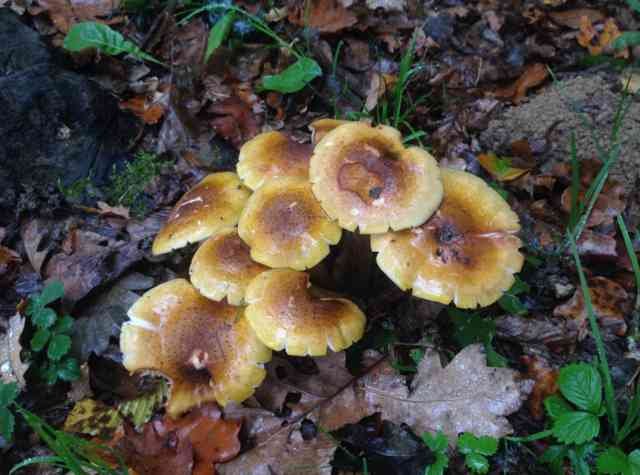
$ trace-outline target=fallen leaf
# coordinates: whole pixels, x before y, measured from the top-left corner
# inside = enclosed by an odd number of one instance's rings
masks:
[[[27,256],[32,266],[36,272],[40,273],[44,262],[52,250],[52,247],[49,238],[51,222],[40,219],[32,219],[24,224],[21,228],[20,232]]]
[[[113,14],[118,11],[120,4],[120,0],[37,0],[37,5],[29,7],[29,12],[33,15],[46,12],[57,29],[64,33],[68,32],[73,24],[84,21],[94,21],[99,20],[104,23],[109,24],[117,24],[124,20],[123,16]]]
[[[493,96],[503,99],[512,101],[515,104],[522,102],[526,97],[528,90],[541,84],[545,81],[548,76],[548,71],[547,66],[541,63],[535,63],[528,66],[519,78],[512,84],[504,88],[501,88],[493,92]]]
[[[119,102],[119,107],[124,110],[129,110],[138,117],[142,119],[147,124],[157,124],[164,115],[165,111],[165,106],[158,102],[149,102],[146,96],[144,95],[130,98],[126,101]]]
[[[218,465],[217,470],[220,475],[330,475],[332,471],[331,461],[336,450],[336,446],[332,439],[323,432],[319,432],[310,440],[305,440],[301,432],[299,423],[293,427],[284,427],[261,444],[245,452],[235,459],[227,463]]]
[[[618,336],[624,336],[628,328],[624,318],[630,311],[631,302],[628,294],[621,285],[607,278],[599,276],[589,279],[589,289],[595,315],[601,325]],[[577,289],[570,300],[556,307],[553,312],[554,316],[562,317],[575,320],[584,328],[579,337],[583,338],[587,332],[588,318],[582,291]]]
[[[121,217],[125,219],[130,219],[130,212],[129,208],[122,206],[111,206],[106,203],[102,201],[98,201],[97,204],[99,212],[102,215],[110,216]]]
[[[544,417],[544,410],[543,403],[545,398],[558,392],[558,387],[557,380],[559,371],[550,367],[547,360],[539,356],[530,356],[526,355],[521,358],[522,362],[526,365],[527,371],[524,376],[528,379],[535,381],[531,394],[528,401],[530,412],[535,419],[539,420]]]
[[[580,29],[583,22],[582,18],[585,16],[590,23],[595,23],[604,20],[605,16],[598,10],[586,8],[579,8],[558,12],[550,12],[549,17],[557,24],[574,29]]]
[[[380,412],[383,418],[408,424],[417,433],[442,431],[451,441],[455,441],[459,433],[468,432],[478,436],[485,435],[497,438],[510,434],[513,430],[506,417],[518,410],[532,389],[534,381],[521,379],[516,371],[505,368],[492,368],[487,366],[483,345],[475,344],[466,347],[458,353],[448,365],[442,367],[438,353],[430,349],[420,362],[410,390],[406,385],[405,378],[398,375],[388,364],[380,366],[357,382],[358,391],[362,391],[362,399],[371,413]]]
[[[25,382],[24,375],[29,367],[29,365],[22,362],[20,355],[22,348],[19,341],[25,325],[25,318],[18,313],[7,320],[0,319],[0,328],[4,331],[0,336],[0,378],[3,383],[9,383],[16,382],[21,389],[25,386]]]
[[[0,246],[0,287],[8,285],[14,280],[20,264],[22,261],[18,253],[4,246]]]
[[[215,131],[224,138],[232,143],[237,148],[251,138],[258,134],[259,128],[255,115],[250,107],[237,96],[233,96],[211,105],[208,110],[212,113],[219,116],[210,120],[210,124]]]
[[[494,153],[491,152],[486,154],[479,154],[477,159],[481,166],[495,178],[499,181],[511,181],[520,177],[529,171],[533,167],[525,168],[520,168],[512,165],[512,158],[508,157],[499,157]]]
[[[355,25],[358,21],[357,17],[354,13],[347,9],[337,0],[313,0],[308,2],[294,2],[289,10],[288,17],[289,22],[299,26],[314,28],[323,33],[335,33]]]
[[[589,258],[594,258],[600,261],[615,261],[618,256],[617,249],[617,243],[614,237],[609,235],[592,231],[586,228],[582,233],[577,243],[578,252],[581,256]]]
[[[574,345],[578,338],[581,328],[581,324],[574,320],[568,320],[556,318],[533,318],[514,315],[505,315],[496,318],[496,336],[507,341],[513,341],[520,344],[544,344],[551,347],[564,347]]]

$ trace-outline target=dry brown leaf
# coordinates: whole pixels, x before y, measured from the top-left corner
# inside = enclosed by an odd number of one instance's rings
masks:
[[[614,281],[607,278],[598,276],[589,280],[589,288],[594,312],[600,324],[618,336],[625,336],[627,329],[625,317],[630,311],[631,302],[628,294],[622,286]],[[585,337],[588,318],[582,291],[578,288],[569,301],[556,307],[553,312],[554,316],[577,320],[582,328],[581,337]]]
[[[579,8],[558,12],[550,12],[549,17],[557,24],[574,29],[580,29],[583,22],[582,18],[585,17],[591,23],[593,23],[604,20],[605,17],[599,10],[586,8]]]
[[[114,16],[113,12],[117,11],[120,5],[120,0],[37,0],[37,5],[30,7],[29,12],[33,15],[43,12],[47,12],[56,28],[65,34],[73,24],[84,21],[94,21],[98,20],[108,24],[116,24],[122,22],[124,18],[123,16]]]
[[[311,440],[304,440],[298,424],[294,427],[284,427],[265,442],[246,452],[230,462],[217,465],[217,472],[222,475],[330,475],[332,471],[331,461],[336,448],[334,442],[322,432],[318,432]]]
[[[545,81],[548,76],[548,70],[545,64],[539,63],[535,63],[528,66],[519,78],[511,85],[497,90],[493,93],[495,97],[503,99],[510,100],[515,104],[522,102],[526,97],[528,90],[541,84]]]
[[[289,10],[288,17],[289,21],[295,25],[314,28],[323,33],[335,33],[355,25],[358,20],[356,15],[347,9],[337,0],[313,0],[308,2],[292,2],[293,4]]]
[[[144,94],[143,96],[137,96],[125,101],[120,102],[119,107],[125,110],[129,110],[138,117],[142,119],[147,124],[154,124],[158,123],[165,113],[165,107],[163,104],[156,102],[149,102]]]
[[[51,246],[48,242],[49,226],[51,224],[46,221],[37,218],[29,221],[21,227],[21,235],[27,256],[32,266],[37,273],[40,273],[44,262],[51,251]],[[43,241],[45,245],[40,245]]]
[[[100,215],[114,216],[119,217],[126,219],[130,219],[130,212],[129,208],[122,206],[111,206],[106,203],[102,201],[98,201],[97,204]]]
[[[498,438],[511,434],[513,430],[506,417],[518,410],[532,389],[534,381],[521,379],[516,371],[505,368],[492,368],[487,366],[483,345],[470,345],[460,351],[448,365],[442,367],[438,353],[430,350],[420,363],[410,389],[406,386],[404,378],[400,376],[387,364],[382,365],[359,381],[357,385],[362,398],[370,413],[380,412],[383,418],[408,424],[417,433],[443,431],[450,440],[455,440],[459,433],[466,432]]]
[[[249,106],[237,96],[233,96],[213,104],[209,107],[208,111],[219,116],[210,120],[211,127],[220,135],[238,148],[246,141],[258,134],[259,128],[256,116]]]
[[[544,358],[537,356],[523,356],[522,361],[527,367],[527,372],[524,377],[535,381],[528,403],[530,412],[535,419],[539,420],[544,417],[544,412],[543,403],[545,398],[558,392],[557,378],[559,374],[558,370],[552,369]]]
[[[15,279],[17,271],[22,260],[16,252],[4,246],[0,246],[0,287],[11,283]]]
[[[0,319],[0,326],[3,332],[0,335],[0,380],[4,383],[9,383],[16,382],[20,388],[25,387],[25,382],[24,375],[29,367],[29,365],[22,362],[20,355],[22,348],[19,341],[25,325],[25,319],[18,312],[7,321]]]

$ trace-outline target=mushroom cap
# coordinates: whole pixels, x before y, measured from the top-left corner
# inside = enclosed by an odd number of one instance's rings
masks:
[[[248,201],[239,221],[238,233],[241,238],[251,249],[251,258],[257,262],[275,268],[289,268],[300,270],[312,267],[321,261],[329,252],[329,245],[339,242],[342,229],[327,216],[313,195],[309,182],[299,178],[281,178],[270,181],[255,191]]]
[[[275,131],[260,134],[245,143],[240,149],[237,167],[238,174],[246,186],[255,190],[271,179],[282,177],[291,177],[308,178],[309,160],[312,153],[312,145],[299,143],[286,134]]]
[[[364,332],[366,318],[362,311],[351,301],[341,298],[324,297],[315,295],[309,283],[309,277],[306,273],[287,269],[276,269],[264,272],[254,279],[248,287],[246,297],[248,304],[245,315],[260,340],[274,350],[284,350],[291,355],[302,356],[306,355],[317,356],[326,355],[327,347],[336,352],[344,349],[361,338]]]
[[[174,417],[203,402],[216,401],[223,406],[230,402],[241,402],[250,396],[265,377],[264,363],[270,360],[271,352],[257,337],[244,316],[242,308],[209,300],[202,296],[185,279],[176,279],[160,285],[146,292],[130,309],[128,313],[130,320],[123,325],[120,337],[120,345],[123,355],[123,364],[131,372],[144,370],[161,373],[172,381],[171,391],[167,406],[167,412]]]
[[[372,127],[366,123],[355,122],[339,126],[326,134],[315,148],[310,163],[310,180],[313,185],[313,192],[329,216],[338,221],[341,227],[353,232],[357,227],[363,235],[403,229],[422,224],[430,217],[440,204],[442,197],[442,185],[436,160],[428,152],[416,147],[404,148],[400,134],[397,130],[387,126]]]
[[[352,121],[336,119],[326,118],[318,119],[309,124],[309,128],[311,129],[311,140],[314,145],[318,143],[327,133],[341,125],[352,123]]]
[[[252,260],[250,254],[250,249],[239,236],[235,229],[231,228],[218,233],[205,241],[199,248],[193,256],[190,267],[190,278],[193,285],[200,293],[211,300],[220,301],[226,297],[228,303],[232,305],[240,305],[244,304],[246,288],[252,279],[268,268]]]
[[[238,176],[231,172],[220,172],[209,175],[182,196],[171,212],[167,221],[154,240],[152,252],[156,255],[165,253],[205,239],[220,230],[237,224],[241,212],[250,194],[249,190],[243,186]]]
[[[371,249],[378,253],[377,262],[380,268],[397,286],[404,290],[412,288],[416,297],[447,304],[453,301],[456,306],[463,308],[491,305],[515,282],[514,274],[521,270],[524,259],[519,250],[522,242],[514,235],[520,228],[518,217],[510,208],[507,202],[481,179],[469,173],[450,169],[441,169],[444,188],[444,199],[438,211],[423,225],[407,230],[371,236]]]

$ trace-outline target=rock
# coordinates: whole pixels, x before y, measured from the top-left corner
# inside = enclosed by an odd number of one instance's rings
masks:
[[[480,140],[485,150],[498,152],[502,149],[508,149],[512,142],[525,138],[531,141],[549,139],[549,150],[543,157],[545,161],[544,170],[556,163],[570,160],[571,131],[575,132],[578,158],[582,159],[599,158],[591,129],[595,126],[595,132],[605,149],[610,146],[610,138],[616,113],[622,98],[617,76],[604,73],[599,73],[567,79],[551,84],[525,104],[507,108],[495,119],[490,122],[486,131],[481,134]],[[630,106],[620,129],[620,155],[610,175],[621,182],[632,206],[629,216],[632,226],[640,223],[640,206],[634,206],[639,202],[635,185],[640,182],[640,170],[637,153],[640,148],[640,136],[637,132],[637,125],[640,120],[640,101],[631,98]],[[586,114],[590,127],[586,126],[582,118]],[[577,115],[572,109],[583,113]],[[554,124],[558,125],[548,133]]]
[[[19,17],[7,9],[0,9],[0,108],[3,112],[3,119],[0,123],[0,184],[4,191],[0,206],[15,212],[15,206],[25,185],[40,189],[57,184],[58,178],[67,185],[90,175],[95,184],[105,183],[115,158],[121,156],[137,132],[137,122],[134,117],[119,110],[116,99],[89,79],[63,67],[64,59],[48,49],[41,41],[38,33],[22,23]]]

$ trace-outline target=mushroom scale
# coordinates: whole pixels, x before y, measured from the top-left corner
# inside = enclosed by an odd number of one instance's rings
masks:
[[[438,211],[423,225],[406,230],[371,236],[371,248],[377,255],[378,266],[402,290],[412,289],[416,297],[447,304],[453,301],[456,306],[462,308],[472,308],[493,304],[515,282],[514,274],[521,270],[524,260],[523,255],[519,252],[522,242],[514,235],[520,228],[518,217],[501,196],[481,179],[469,173],[455,170],[441,169],[444,188],[444,199]]]
[[[257,337],[244,316],[242,308],[209,300],[202,296],[185,279],[176,279],[160,285],[146,292],[131,308],[128,313],[130,320],[123,325],[120,340],[124,366],[130,371],[152,371],[161,373],[171,380],[171,391],[167,406],[168,415],[175,417],[197,405],[214,400],[223,406],[230,402],[240,402],[251,396],[266,374],[263,364],[271,360],[271,352]]]
[[[272,131],[262,133],[245,143],[240,149],[237,167],[238,174],[246,186],[255,190],[269,180],[282,177],[289,177],[308,178],[309,160],[312,153],[312,145],[299,143],[281,132]]]
[[[274,269],[262,273],[251,282],[247,290],[246,297],[248,304],[245,315],[260,340],[274,350],[285,350],[289,355],[302,356],[306,355],[315,356],[326,355],[327,347],[336,352],[345,349],[361,338],[364,332],[366,317],[354,303],[346,299],[320,296],[314,294],[309,282],[309,277],[306,273],[285,269]]]
[[[388,126],[372,127],[366,123],[355,122],[341,125],[328,132],[317,145],[311,158],[309,175],[315,195],[328,215],[343,228],[353,232],[357,227],[363,235],[403,229],[422,224],[434,213],[442,200],[442,185],[438,166],[434,158],[427,152],[417,147],[404,148],[400,132]]]
[[[298,178],[281,178],[268,182],[257,190],[249,199],[238,223],[238,234],[251,249],[251,258],[257,262],[273,268],[291,268],[297,270],[302,270],[312,267],[321,261],[329,252],[329,245],[337,244],[341,236],[341,228],[329,219],[312,193],[310,184],[306,180]]]
[[[220,301],[226,297],[228,303],[232,305],[244,305],[246,288],[252,279],[269,268],[252,260],[250,254],[250,249],[239,236],[234,228],[222,231],[206,240],[199,248],[193,256],[189,270],[191,282],[201,294],[210,299]]]
[[[250,194],[250,190],[244,187],[236,174],[231,172],[220,172],[209,175],[181,197],[173,209],[167,221],[154,240],[152,250],[154,255],[163,254],[207,238],[220,230],[237,224],[241,212]]]

